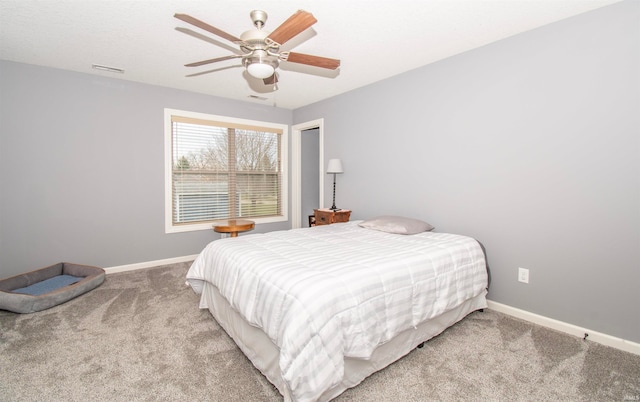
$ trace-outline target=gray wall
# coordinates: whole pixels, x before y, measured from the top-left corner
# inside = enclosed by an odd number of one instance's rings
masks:
[[[640,278],[640,1],[626,1],[528,32],[295,111],[294,123],[325,118],[325,155],[340,158],[348,168],[340,178],[340,207],[352,209],[355,220],[382,214],[400,214],[421,218],[435,225],[437,231],[465,234],[479,239],[486,246],[492,277],[490,300],[640,343],[640,315],[637,308]],[[517,282],[517,267],[530,269],[530,284]],[[327,203],[332,195],[328,190],[324,196]]]
[[[108,267],[198,254],[208,242],[221,237],[212,231],[164,234],[164,142],[163,109],[170,108],[287,124],[291,124],[293,111],[245,102],[240,102],[98,76],[0,61],[0,214],[0,279],[62,261]],[[290,222],[257,226],[256,232],[290,228]]]

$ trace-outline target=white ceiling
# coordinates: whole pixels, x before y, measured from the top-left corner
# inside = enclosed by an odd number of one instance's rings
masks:
[[[52,67],[169,87],[290,109],[294,109],[528,30],[620,1],[614,0],[328,0],[321,1],[173,0],[0,0],[0,59]],[[342,67],[335,71],[284,62],[279,67],[280,80],[277,91],[246,74],[237,58],[202,67],[188,68],[183,64],[233,54],[235,45],[174,18],[174,13],[186,13],[235,36],[253,28],[248,12],[255,9],[265,10],[269,16],[264,30],[272,31],[298,9],[309,11],[318,19],[316,24],[288,42],[280,49],[339,59]],[[105,72],[92,69],[92,63],[125,69],[124,74]],[[187,77],[191,74],[214,70],[210,73]],[[257,95],[267,100],[252,99],[249,95]]]

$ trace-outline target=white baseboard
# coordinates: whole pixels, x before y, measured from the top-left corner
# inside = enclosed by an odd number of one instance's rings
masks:
[[[624,351],[640,355],[640,344],[598,332],[532,313],[499,303],[488,300],[488,308],[511,316],[562,332],[582,338],[587,334],[587,340],[592,341]]]
[[[165,265],[183,262],[193,261],[198,255],[194,255],[172,258],[161,260],[151,261],[139,263],[117,266],[112,267],[104,268],[106,275],[110,274],[149,268],[157,267]]]

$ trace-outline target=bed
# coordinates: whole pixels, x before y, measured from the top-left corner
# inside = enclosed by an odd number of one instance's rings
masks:
[[[354,221],[343,223],[221,239],[211,242],[198,256],[187,273],[187,282],[200,297],[200,307],[209,311],[252,362],[280,392],[286,401],[327,401],[405,355],[423,342],[437,335],[472,312],[485,308],[488,280],[485,256],[481,245],[470,237],[430,231],[428,226],[410,234],[380,226],[362,227],[373,221]]]

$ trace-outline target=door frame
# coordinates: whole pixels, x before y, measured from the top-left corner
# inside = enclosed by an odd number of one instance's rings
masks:
[[[322,118],[294,125],[292,127],[291,172],[291,229],[302,228],[301,207],[301,193],[302,189],[301,176],[301,168],[302,156],[301,152],[302,132],[309,129],[318,129],[319,159],[319,208],[323,208],[324,198],[324,133],[323,131],[324,121]]]

